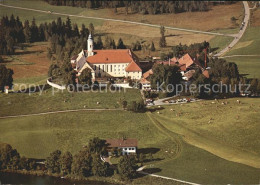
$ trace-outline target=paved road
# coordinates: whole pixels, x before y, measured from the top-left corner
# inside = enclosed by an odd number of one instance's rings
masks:
[[[120,111],[124,109],[73,109],[75,110],[71,110],[55,111],[48,112],[38,113],[30,114],[18,115],[8,116],[4,116],[0,117],[0,119],[6,119],[11,118],[24,117],[35,116],[44,115],[53,114],[64,113],[73,112],[88,111]]]
[[[150,24],[137,22],[131,21],[122,20],[106,18],[96,17],[86,16],[80,15],[76,15],[63,13],[53,12],[41,10],[28,8],[13,6],[8,5],[0,4],[0,6],[11,8],[20,9],[25,10],[32,11],[49,14],[65,16],[82,18],[89,19],[103,20],[110,21],[126,23],[140,25],[154,27],[159,28],[162,26],[160,25]],[[165,26],[165,29],[175,30],[182,31],[191,32],[196,33],[213,35],[228,36],[235,37],[231,34],[227,34],[210,32],[195,30],[179,28],[173,27]]]
[[[241,38],[243,35],[248,25],[250,18],[250,11],[249,6],[247,1],[243,1],[244,8],[245,14],[244,20],[245,24],[243,27],[243,29],[239,31],[240,32],[236,35],[234,35],[235,37],[233,41],[225,48],[218,53],[213,56],[217,57],[221,56],[228,51],[233,47],[234,47]]]

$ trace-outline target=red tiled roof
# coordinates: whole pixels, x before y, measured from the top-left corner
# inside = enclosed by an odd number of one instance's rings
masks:
[[[150,81],[146,80],[148,79],[142,78],[140,81],[141,84],[150,84]]]
[[[137,62],[132,61],[125,69],[126,72],[141,72],[142,71],[140,67],[135,63]]]
[[[149,76],[153,74],[153,72],[151,68],[150,70],[149,70],[143,74],[143,78],[145,79],[149,77]]]
[[[168,64],[173,65],[177,64],[173,61],[158,61],[154,62],[157,64],[170,65]]]
[[[108,139],[107,138],[106,143],[110,145],[107,147],[137,147],[137,143],[138,143],[137,139]]]
[[[178,60],[179,64],[185,64],[186,66],[186,68],[192,65],[194,62],[188,53],[183,56]]]
[[[201,73],[207,78],[209,78],[209,74],[208,70],[205,70]]]
[[[170,59],[172,62],[176,63],[178,60],[176,57],[172,57],[174,58]]]
[[[111,50],[93,50],[94,54],[93,56],[88,56],[86,60],[90,63],[92,64],[93,63],[129,63],[133,61],[132,53],[131,50],[127,49],[115,49]]]

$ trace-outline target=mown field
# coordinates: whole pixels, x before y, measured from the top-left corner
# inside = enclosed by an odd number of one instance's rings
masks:
[[[158,174],[171,177],[194,182],[211,184],[218,183],[239,183],[250,184],[257,183],[259,179],[259,169],[235,162],[225,160],[225,157],[218,157],[218,150],[222,151],[222,147],[228,147],[229,151],[236,149],[235,151],[243,150],[249,153],[247,156],[249,160],[252,152],[259,157],[260,150],[259,145],[260,138],[258,137],[259,129],[259,101],[256,99],[242,98],[240,106],[236,104],[236,99],[228,100],[228,105],[211,104],[210,101],[194,103],[182,105],[165,106],[160,115],[155,112],[149,113],[134,113],[120,110],[116,111],[87,111],[16,118],[0,119],[0,142],[10,143],[15,148],[23,155],[29,157],[44,158],[48,156],[51,151],[58,149],[75,153],[79,150],[87,143],[89,139],[96,136],[104,139],[109,138],[121,138],[122,136],[138,139],[138,147],[144,151],[152,151],[154,161],[148,163],[148,169]],[[45,103],[53,108],[52,110],[57,109],[61,106],[64,109],[75,106],[80,103],[77,99],[83,100],[83,95],[77,94],[67,102],[63,102],[63,95],[58,102],[36,99],[23,96],[17,96],[15,100],[22,99],[24,103],[18,104],[8,105],[8,101],[15,98],[7,99],[10,94],[4,98],[0,96],[1,102],[4,100],[4,106],[0,107],[1,113],[3,109],[5,114],[12,115],[17,114],[19,108],[21,113],[36,112],[33,110],[39,110],[44,111],[46,107]],[[200,149],[198,141],[204,144],[209,144],[215,151],[209,148]],[[105,99],[114,103],[112,100],[117,100],[118,96],[114,97],[110,95]],[[94,95],[91,97],[84,96],[88,100],[93,99]],[[194,136],[194,132],[199,134],[199,136]],[[236,121],[237,113],[240,117]],[[94,100],[92,106],[96,107]],[[212,118],[212,123],[207,122]],[[181,115],[177,118],[176,113]],[[97,94],[94,96],[101,96],[101,94]],[[175,111],[170,111],[171,107]],[[216,143],[221,143],[221,145],[216,145]],[[241,155],[237,153],[238,158]],[[232,106],[233,110],[229,107]]]

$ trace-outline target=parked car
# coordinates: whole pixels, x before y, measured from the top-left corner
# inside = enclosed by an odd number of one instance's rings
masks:
[[[176,103],[176,101],[174,100],[170,100],[169,103]]]
[[[147,106],[153,106],[155,104],[153,102],[149,102],[148,104],[147,102]]]

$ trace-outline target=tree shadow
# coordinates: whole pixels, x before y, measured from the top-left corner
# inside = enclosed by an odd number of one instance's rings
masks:
[[[142,154],[140,153],[144,154],[148,154],[150,153],[154,154],[160,151],[160,149],[158,148],[142,148],[138,149],[138,154]]]
[[[214,47],[216,48],[211,48],[211,52],[213,52],[219,49],[219,47]]]
[[[15,52],[15,55],[21,55],[28,54],[32,54],[39,53],[40,54],[44,52],[42,51],[19,51]]]
[[[160,110],[164,110],[166,108],[162,107],[153,107],[148,110],[152,113]]]
[[[179,34],[167,34],[169,35],[165,35],[165,37],[176,37],[181,35]]]

